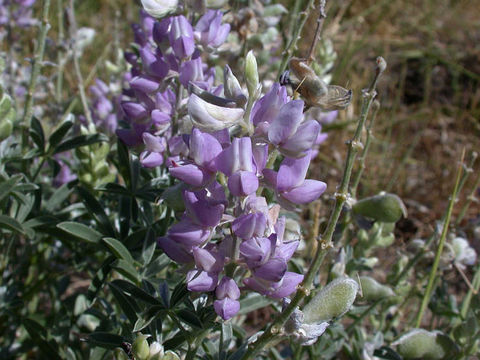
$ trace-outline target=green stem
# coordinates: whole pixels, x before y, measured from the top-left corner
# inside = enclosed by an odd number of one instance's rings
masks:
[[[328,250],[333,246],[332,240],[334,231],[344,205],[349,196],[348,191],[353,165],[357,154],[361,147],[360,140],[361,133],[373,101],[376,95],[376,86],[378,78],[383,71],[378,68],[373,82],[369,89],[363,92],[362,110],[354,136],[348,143],[348,152],[344,171],[339,190],[335,195],[336,199],[335,205],[326,229],[322,237],[318,239],[319,245],[317,248],[314,258],[303,281],[291,302],[287,307],[255,342],[251,344],[242,359],[252,359],[274,339],[281,331],[282,327],[299,304],[310,292],[313,282],[326,255]]]
[[[426,308],[430,300],[431,295],[434,287],[434,283],[436,279],[436,275],[448,231],[452,213],[454,204],[456,200],[458,192],[463,165],[465,150],[463,150],[460,165],[457,173],[455,185],[450,199],[444,223],[439,243],[432,268],[430,274],[427,286],[416,320],[415,327],[419,328],[421,325],[422,319]]]
[[[460,313],[462,318],[465,319],[467,315],[474,292],[476,294],[477,294],[480,288],[480,266],[477,266],[477,268],[472,282],[472,286],[469,290],[463,302],[462,301],[462,305]]]
[[[480,185],[480,173],[479,175],[475,181],[474,185],[471,190],[471,191],[467,197],[467,198],[458,215],[456,221],[456,226],[458,226],[461,222],[466,214],[467,211],[471,204],[475,199],[475,193],[479,187]]]
[[[290,39],[286,49],[283,53],[282,61],[278,71],[277,78],[280,78],[287,66],[288,60],[291,58],[296,47],[297,42],[300,37],[301,32],[306,22],[309,13],[309,9],[314,8],[314,4],[315,0],[309,0],[307,7],[304,12],[299,12],[297,18],[299,19],[295,22],[299,24],[294,29],[292,36]],[[296,0],[294,7],[295,15],[299,10],[301,0]]]
[[[63,0],[57,0],[58,36],[58,47],[57,58],[58,68],[56,86],[56,100],[59,105],[62,100],[63,78],[63,73],[65,64],[63,48],[64,44],[64,35]]]
[[[74,0],[70,0],[69,14],[70,26],[70,35],[72,43],[71,46],[72,46],[73,60],[76,78],[77,78],[78,86],[79,93],[82,105],[88,126],[94,125],[91,115],[85,91],[84,82],[81,72],[79,61],[79,55],[77,49],[77,45],[75,40],[77,36],[77,26],[75,17]]]
[[[370,121],[366,128],[367,135],[366,136],[365,146],[359,159],[359,168],[354,177],[351,188],[351,194],[353,198],[355,198],[357,189],[365,167],[365,160],[369,150],[372,139],[372,128],[378,112],[380,105],[378,102],[374,102],[374,106],[372,116]]]
[[[33,63],[31,75],[24,108],[24,112],[22,122],[24,128],[22,136],[22,144],[24,149],[27,145],[28,137],[28,131],[31,126],[31,119],[33,115],[34,95],[37,80],[41,70],[44,56],[45,45],[47,32],[51,27],[48,20],[50,5],[50,0],[44,0],[43,4],[42,19],[38,36],[36,50],[33,59]]]

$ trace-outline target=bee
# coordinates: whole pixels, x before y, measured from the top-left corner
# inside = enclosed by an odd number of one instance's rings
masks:
[[[290,84],[304,99],[307,107],[318,107],[325,111],[346,109],[349,105],[352,98],[352,90],[348,90],[340,86],[334,85],[328,85],[315,73],[313,69],[308,66],[305,59],[293,57],[289,62],[289,66],[290,70],[299,81],[298,85],[289,78],[289,72],[283,73],[281,80],[282,84]]]

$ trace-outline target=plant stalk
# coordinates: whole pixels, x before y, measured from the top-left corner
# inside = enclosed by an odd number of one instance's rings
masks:
[[[431,295],[434,287],[434,283],[436,279],[436,275],[448,231],[452,213],[453,209],[457,196],[463,167],[463,163],[465,154],[465,148],[462,153],[459,167],[457,173],[455,185],[450,199],[444,223],[439,243],[432,268],[430,272],[429,278],[427,286],[416,320],[415,327],[418,328],[421,326],[422,319],[426,308],[430,300]]]
[[[36,50],[32,62],[33,62],[31,75],[25,102],[22,122],[24,129],[22,133],[22,144],[24,149],[27,145],[29,128],[31,127],[31,119],[33,115],[34,95],[36,85],[38,77],[42,68],[45,49],[46,38],[48,31],[51,27],[48,20],[50,5],[50,0],[44,0],[42,14],[42,19],[38,36]]]

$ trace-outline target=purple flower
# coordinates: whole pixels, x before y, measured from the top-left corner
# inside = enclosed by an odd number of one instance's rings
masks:
[[[281,204],[288,209],[293,208],[293,204],[303,204],[311,202],[315,200],[326,190],[326,183],[317,180],[305,179],[310,162],[311,156],[311,150],[303,157],[298,159],[286,158],[283,160],[278,172],[268,169],[263,171],[266,183],[276,191],[277,197]]]
[[[256,170],[253,158],[251,139],[247,137],[242,138],[234,138],[231,145],[221,152],[216,159],[216,168],[229,177],[228,184],[229,189],[234,196],[245,196],[254,193],[258,188],[259,183],[256,174]]]
[[[170,43],[174,52],[176,57],[181,59],[190,57],[193,53],[195,49],[193,33],[193,29],[191,25],[186,18],[182,15],[171,18],[171,26],[169,36]]]
[[[288,99],[287,92],[286,88],[278,83],[274,83],[271,89],[261,98],[256,102],[252,110],[251,120],[255,126],[259,126],[263,123],[269,124],[275,119],[280,112],[282,106],[287,103]]]
[[[199,43],[203,45],[207,49],[212,50],[218,47],[223,44],[227,37],[230,30],[230,24],[221,24],[222,20],[222,15],[221,11],[209,10],[200,18],[195,27],[195,37]]]
[[[187,287],[189,291],[202,292],[206,292],[213,291],[217,285],[218,281],[218,275],[215,273],[208,273],[204,271],[193,270],[188,272],[187,277]]]
[[[190,138],[190,156],[193,161],[189,161],[169,168],[170,173],[175,177],[190,185],[197,187],[202,187],[213,181],[216,172],[215,159],[218,154],[222,151],[222,147],[216,138],[207,133],[202,133],[199,129],[194,129]]]
[[[237,285],[234,280],[226,276],[224,276],[217,287],[215,292],[217,300],[215,300],[214,305],[215,312],[225,320],[232,318],[240,309],[240,304],[237,300],[239,299],[240,295],[240,291]]]
[[[316,140],[321,127],[316,121],[312,120],[307,121],[302,124],[303,118],[303,111],[304,103],[300,100],[293,100],[282,106],[279,113],[271,123],[268,129],[268,139],[272,144],[276,145],[283,154],[290,157],[300,157],[304,156],[304,152],[312,148]]]
[[[252,277],[244,279],[245,285],[255,291],[270,297],[275,298],[283,298],[288,296],[292,294],[303,279],[304,275],[292,272],[286,272],[281,281],[276,283],[272,282],[263,281],[255,277]]]

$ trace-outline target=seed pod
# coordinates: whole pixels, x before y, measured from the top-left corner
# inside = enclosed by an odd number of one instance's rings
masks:
[[[391,223],[398,221],[402,216],[407,217],[407,211],[405,206],[402,201],[397,195],[388,193],[380,193],[380,194],[357,201],[353,206],[352,209],[354,213],[382,222]]]
[[[419,359],[432,360],[451,359],[458,351],[457,345],[446,335],[438,331],[429,332],[429,331],[422,329],[413,329],[395,341],[392,345],[397,347],[398,353],[405,359]]]
[[[368,276],[360,276],[360,281],[363,297],[359,300],[363,300],[368,302],[390,297],[394,296],[395,294],[391,288],[378,282],[374,279]]]
[[[351,307],[355,299],[358,289],[358,285],[356,281],[352,279],[344,277],[335,279],[322,289],[315,296],[305,307],[303,310],[304,316],[304,322],[308,324],[317,323],[328,321],[341,316],[347,312]]]

